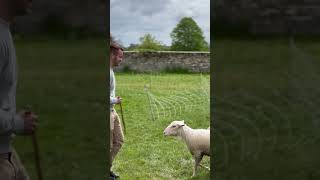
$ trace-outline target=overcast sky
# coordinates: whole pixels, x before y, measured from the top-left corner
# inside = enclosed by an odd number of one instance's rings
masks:
[[[110,23],[111,32],[115,38],[121,41],[125,47],[132,43],[137,44],[140,37],[147,33],[154,35],[156,39],[167,45],[171,44],[170,34],[173,29],[181,19],[183,17],[192,17],[203,31],[207,42],[210,42],[210,0],[198,0],[194,1],[190,0],[111,0],[111,16]]]

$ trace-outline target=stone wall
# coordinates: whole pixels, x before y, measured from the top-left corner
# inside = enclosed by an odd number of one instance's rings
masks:
[[[172,69],[173,68],[180,68],[186,70],[190,72],[201,72],[206,73],[210,72],[210,52],[173,52],[169,51],[149,52],[144,52],[126,51],[124,54],[124,61],[121,66],[115,70],[120,71],[124,68],[128,68],[136,72],[160,72],[168,68]]]
[[[212,3],[214,7],[212,11],[213,21],[219,22],[223,22],[226,24],[243,26],[249,33],[258,34],[285,34],[289,33],[304,34],[320,34],[320,0],[246,0],[216,0]]]
[[[79,29],[84,29],[91,32],[105,34],[107,31],[107,16],[108,12],[106,8],[106,0],[57,0],[51,1],[37,0],[33,0],[33,12],[29,15],[22,17],[17,18],[14,28],[16,32],[25,33],[38,33],[43,32],[47,29],[46,25],[51,24],[63,25],[67,27],[54,27],[57,28]]]

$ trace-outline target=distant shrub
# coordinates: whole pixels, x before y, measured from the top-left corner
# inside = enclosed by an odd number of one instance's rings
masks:
[[[153,35],[149,34],[145,34],[145,35],[139,38],[140,42],[140,43],[137,47],[137,49],[146,49],[150,50],[157,51],[161,50],[162,46],[162,43],[160,41],[156,40],[156,39]]]

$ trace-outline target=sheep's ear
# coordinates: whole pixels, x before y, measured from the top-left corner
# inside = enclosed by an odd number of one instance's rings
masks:
[[[182,122],[181,126],[184,126],[185,124],[184,120],[182,120]]]

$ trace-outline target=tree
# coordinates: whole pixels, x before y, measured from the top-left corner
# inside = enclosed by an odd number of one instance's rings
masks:
[[[129,51],[133,51],[139,48],[137,47],[140,45],[136,44],[132,44],[132,43],[125,49]]]
[[[171,49],[177,51],[200,51],[207,50],[208,48],[208,44],[205,40],[203,33],[201,29],[194,20],[190,17],[183,17],[177,25],[173,30],[170,35],[172,39],[172,44]]]
[[[155,37],[150,34],[147,34],[142,37],[140,37],[140,43],[138,47],[138,50],[152,50],[157,51],[161,50],[163,45],[162,44],[161,42],[156,40]]]

